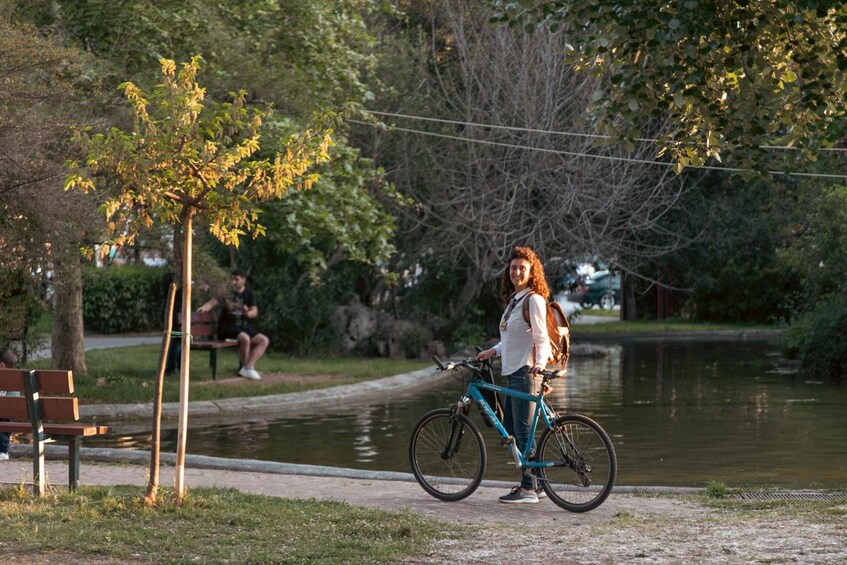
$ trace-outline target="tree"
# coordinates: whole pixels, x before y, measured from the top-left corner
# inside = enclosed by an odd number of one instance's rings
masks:
[[[182,312],[184,326],[181,364],[179,426],[175,486],[179,499],[184,496],[183,479],[188,400],[190,337],[185,329],[191,321],[192,233],[195,220],[206,220],[211,233],[222,242],[237,246],[241,235],[251,234],[255,237],[265,232],[258,220],[258,202],[285,196],[289,190],[310,188],[316,175],[307,173],[311,166],[327,159],[330,142],[329,116],[318,132],[310,129],[290,139],[283,151],[267,158],[254,158],[260,149],[262,118],[270,111],[247,108],[244,92],[234,93],[230,103],[204,105],[205,91],[196,81],[201,59],[195,56],[178,71],[175,62],[167,59],[160,61],[164,81],[148,95],[133,83],[123,83],[121,87],[133,110],[134,126],[130,133],[113,127],[106,133],[91,134],[88,130],[78,130],[76,139],[88,154],[84,162],[70,162],[71,172],[66,181],[66,189],[94,190],[98,180],[105,181],[107,192],[103,208],[117,243],[130,242],[139,228],[158,222],[181,224],[183,233]]]
[[[569,37],[562,31],[540,30],[536,33],[487,24],[492,12],[472,2],[430,2],[416,14],[426,32],[421,50],[393,48],[391,74],[382,80],[396,88],[397,95],[380,97],[381,107],[397,113],[443,120],[424,121],[390,117],[390,122],[399,126],[397,131],[378,132],[370,141],[377,162],[384,167],[400,190],[420,205],[397,210],[402,222],[399,248],[407,254],[398,270],[408,272],[414,285],[429,273],[419,271],[426,266],[436,276],[441,270],[428,255],[454,268],[453,281],[462,281],[458,290],[451,283],[449,295],[440,297],[450,305],[445,316],[454,322],[464,317],[486,282],[499,278],[511,246],[519,243],[534,246],[545,258],[595,255],[628,267],[686,243],[665,232],[659,222],[686,188],[685,181],[666,167],[643,163],[652,160],[653,148],[642,146],[632,153],[595,143],[590,115],[585,110],[592,92],[601,86],[602,79],[576,75],[561,59]],[[404,66],[395,60],[401,56],[408,57]],[[411,31],[411,45],[419,37]],[[411,135],[402,129],[418,130]]]
[[[733,156],[741,165],[763,169],[761,146],[779,144],[808,148],[807,156],[815,157],[811,149],[829,146],[839,141],[844,134],[847,57],[847,6],[839,0],[774,0],[758,2],[735,0],[686,0],[672,3],[662,0],[599,0],[588,2],[573,0],[490,0],[499,12],[495,20],[529,30],[565,28],[572,37],[565,53],[576,68],[609,78],[592,93],[593,107],[601,118],[599,129],[636,138],[646,120],[669,119],[673,128],[661,139],[662,151],[669,151],[681,167],[702,164],[710,157]]]
[[[96,94],[87,90],[84,58],[72,50],[62,48],[27,25],[13,25],[0,18],[0,258],[0,266],[5,271],[15,271],[35,288],[47,281],[37,280],[51,271],[54,296],[51,361],[53,367],[85,373],[82,310],[78,307],[81,303],[81,250],[100,227],[96,222],[96,204],[90,196],[62,191],[61,181],[65,173],[63,163],[69,153],[67,130],[73,122],[87,119],[91,108],[97,105]],[[28,298],[19,295],[7,298],[12,305]],[[8,311],[5,298],[1,310]]]

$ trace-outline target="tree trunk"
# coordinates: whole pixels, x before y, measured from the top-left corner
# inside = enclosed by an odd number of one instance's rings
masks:
[[[54,313],[51,338],[51,366],[55,369],[70,369],[79,375],[87,372],[84,351],[83,316],[82,297],[83,288],[82,275],[82,267],[78,258],[72,257],[68,259],[55,259],[54,264]]]
[[[186,450],[187,427],[189,395],[190,353],[191,335],[190,337],[192,281],[192,224],[193,208],[187,207],[183,217],[183,227],[184,243],[182,251],[183,264],[182,275],[183,284],[182,305],[182,343],[179,394],[179,405],[176,456],[174,484],[178,503],[182,503],[185,495],[184,478],[184,465]]]
[[[179,224],[173,226],[173,262],[174,280],[178,286],[182,286],[182,274],[183,254],[182,250],[183,242],[182,234]]]
[[[155,391],[153,410],[153,422],[151,444],[151,457],[148,487],[144,501],[146,505],[153,507],[156,503],[159,483],[160,457],[160,439],[163,383],[172,334],[173,314],[175,296],[177,287],[175,283],[170,283],[165,314],[165,330],[159,360]]]
[[[621,320],[626,321],[633,321],[637,319],[637,312],[635,294],[635,290],[633,282],[633,277],[624,272],[622,275],[622,293]]]
[[[467,309],[474,300],[478,297],[483,284],[482,277],[477,274],[471,266],[467,271],[468,277],[465,283],[455,300],[450,302],[448,314],[451,320],[456,320],[465,315]]]

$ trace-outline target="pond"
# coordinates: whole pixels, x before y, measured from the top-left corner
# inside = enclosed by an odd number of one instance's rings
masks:
[[[642,341],[604,344],[609,348],[605,356],[572,358],[568,377],[559,381],[550,399],[560,412],[583,413],[597,420],[611,434],[619,460],[618,485],[703,486],[712,479],[733,486],[768,486],[788,488],[847,488],[847,419],[847,387],[806,380],[779,368],[777,346],[768,342],[683,341],[669,342]],[[365,469],[409,472],[407,449],[409,435],[417,419],[428,410],[446,405],[460,397],[460,383],[448,379],[435,388],[354,407],[335,408],[319,413],[274,419],[256,417],[242,423],[196,426],[189,432],[188,451],[194,454]],[[486,478],[511,480],[516,476],[508,454],[490,429],[484,428],[475,408],[472,414],[486,437],[490,458]],[[90,446],[149,449],[149,432],[85,442]],[[163,431],[163,450],[175,450],[175,429]]]

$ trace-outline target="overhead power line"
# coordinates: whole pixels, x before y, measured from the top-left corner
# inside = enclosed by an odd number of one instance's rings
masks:
[[[441,138],[471,143],[526,150],[566,156],[591,158],[658,166],[673,167],[675,163],[629,157],[609,155],[603,155],[580,152],[576,152],[530,146],[470,138],[400,127],[388,124],[390,130]],[[767,171],[771,175],[847,180],[847,175],[835,174],[800,172],[776,171]],[[743,173],[757,173],[753,169],[749,169],[706,165],[690,165],[685,168]],[[367,126],[378,127],[378,124],[352,119],[347,119],[348,122]],[[371,112],[378,115],[378,112]]]
[[[386,116],[414,120],[481,128],[533,133],[592,139],[613,140],[620,139],[610,135],[550,130],[491,124],[484,124],[473,122],[395,113],[376,111],[369,111],[369,113],[380,116]],[[761,145],[761,149],[778,150],[799,150],[799,147],[771,145]],[[662,140],[655,138],[634,138],[633,141],[655,143],[661,143]],[[817,151],[828,152],[847,152],[847,148],[818,148]]]

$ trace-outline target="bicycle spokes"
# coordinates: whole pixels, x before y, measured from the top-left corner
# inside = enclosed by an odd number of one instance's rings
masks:
[[[616,459],[612,445],[606,433],[593,420],[580,416],[565,416],[557,420],[553,428],[549,429],[542,437],[539,446],[539,458],[549,465],[541,469],[542,483],[551,500],[566,509],[579,512],[594,508],[605,500],[612,488],[616,471]]]
[[[410,461],[415,478],[428,493],[442,500],[460,500],[474,491],[482,480],[486,464],[485,448],[479,430],[465,415],[445,409],[437,409],[423,416],[414,429],[410,443]]]
[[[563,424],[557,427],[561,433],[555,435],[555,440],[564,465],[574,470],[579,478],[582,486],[587,487],[591,485],[591,479],[590,475],[592,470],[591,457],[589,453],[583,453],[578,446],[579,442],[579,434],[582,429],[570,424]]]

